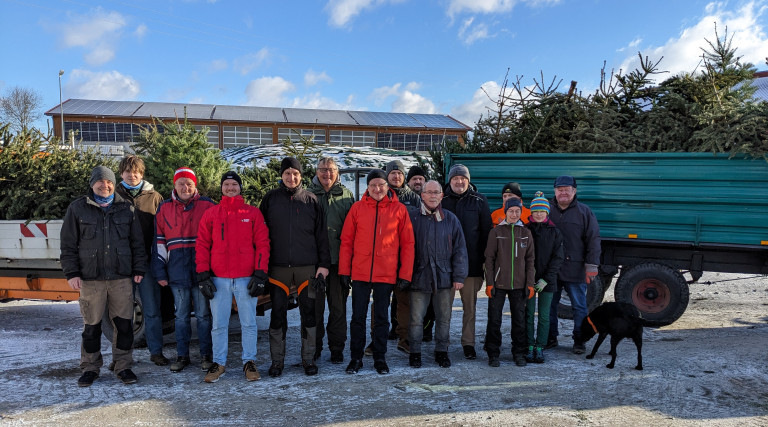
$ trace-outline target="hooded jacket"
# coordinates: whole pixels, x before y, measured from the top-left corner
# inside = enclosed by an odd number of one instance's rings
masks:
[[[143,184],[135,198],[121,183],[115,185],[115,192],[120,195],[123,199],[134,205],[137,216],[141,225],[145,246],[145,251],[149,256],[153,244],[154,226],[155,215],[161,202],[163,201],[162,195],[154,190],[153,184],[142,180]]]
[[[195,271],[196,267],[195,261],[196,257],[195,245],[200,222],[205,212],[216,204],[208,197],[202,197],[196,192],[192,198],[185,203],[179,200],[174,190],[171,199],[164,200],[159,206],[155,220],[155,237],[150,264],[153,275],[158,281],[165,280],[172,286],[183,287],[187,288],[196,285]]]
[[[128,278],[137,275],[145,275],[147,260],[141,227],[133,205],[115,193],[113,203],[105,210],[95,202],[93,190],[89,190],[88,194],[73,201],[68,207],[63,222],[60,237],[61,261],[62,269],[67,279],[79,277],[83,280],[114,280]]]
[[[562,265],[564,258],[564,251],[562,233],[548,217],[547,221],[539,223],[531,221],[524,226],[530,230],[533,237],[535,248],[535,281],[543,279],[548,283],[543,292],[552,292],[556,291],[558,273]]]
[[[535,284],[535,249],[532,235],[528,229],[521,225],[510,225],[505,223],[499,225],[492,229],[489,235],[485,252],[486,286],[494,286],[498,289],[524,289]]]
[[[415,258],[411,290],[419,292],[434,293],[439,289],[451,288],[454,282],[463,283],[467,276],[468,266],[466,245],[460,223],[454,214],[443,209],[439,205],[434,212],[430,212],[424,204],[418,209],[409,209],[416,244],[415,249]]]
[[[214,276],[229,278],[239,278],[251,276],[255,270],[268,271],[270,248],[269,233],[262,215],[257,207],[246,204],[241,195],[233,197],[223,196],[220,204],[213,206],[205,211],[199,225],[196,243],[196,273],[211,271]]]
[[[331,264],[338,265],[339,261],[339,253],[341,242],[341,234],[345,219],[348,213],[355,201],[354,195],[337,180],[327,192],[320,183],[317,177],[314,177],[311,185],[308,190],[314,193],[320,204],[324,208],[331,260]]]
[[[599,234],[599,227],[596,217],[588,206],[578,201],[575,195],[573,200],[566,209],[561,209],[554,198],[550,202],[551,207],[550,218],[561,232],[563,236],[565,258],[559,272],[558,279],[564,281],[580,283],[585,283],[585,264],[600,265],[601,245]]]
[[[389,189],[386,196],[380,201],[376,201],[366,191],[361,200],[355,203],[349,211],[342,230],[339,260],[339,275],[348,275],[355,281],[396,284],[398,277],[411,282],[414,262],[414,237],[412,225],[405,205],[399,202],[393,191]]]
[[[490,211],[486,197],[476,191],[476,187],[470,183],[470,187],[461,195],[455,194],[448,183],[444,188],[444,197],[441,203],[443,208],[455,214],[460,221],[467,247],[468,257],[468,277],[481,277],[483,274],[484,252],[487,244],[488,234],[492,227]]]
[[[329,268],[331,263],[325,215],[322,207],[313,193],[305,189],[300,185],[294,189],[289,189],[280,181],[279,187],[268,192],[261,201],[260,209],[264,217],[269,233],[271,245],[270,265],[287,267],[310,266]]]

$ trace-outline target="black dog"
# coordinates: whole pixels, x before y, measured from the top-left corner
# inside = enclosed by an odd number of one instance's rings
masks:
[[[587,343],[595,334],[599,334],[597,341],[587,359],[592,359],[608,334],[611,334],[611,348],[609,354],[613,357],[606,368],[613,369],[617,355],[616,347],[623,338],[632,338],[637,348],[637,365],[635,369],[642,370],[642,337],[643,329],[642,320],[638,311],[633,305],[625,303],[607,302],[596,308],[583,320],[580,333],[582,342]]]

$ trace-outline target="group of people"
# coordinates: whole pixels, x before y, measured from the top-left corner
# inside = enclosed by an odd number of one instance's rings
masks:
[[[88,194],[72,202],[65,216],[61,237],[61,263],[71,288],[79,290],[83,322],[79,386],[90,386],[98,377],[102,362],[100,339],[102,319],[114,325],[112,370],[126,385],[138,381],[131,369],[133,337],[133,282],[137,283],[144,307],[145,333],[151,362],[177,373],[190,365],[191,313],[196,317],[201,366],[205,382],[216,382],[226,372],[229,322],[234,297],[242,330],[243,374],[248,381],[258,380],[256,311],[260,295],[269,295],[271,306],[269,331],[270,377],[282,376],[286,352],[287,310],[298,306],[301,320],[301,359],[305,375],[316,375],[326,334],[331,363],[343,364],[347,335],[347,300],[351,293],[350,360],[345,372],[355,374],[363,367],[363,354],[372,354],[374,369],[381,374],[389,373],[386,356],[388,338],[398,339],[397,349],[409,354],[409,366],[422,367],[421,342],[431,340],[434,323],[434,362],[441,367],[451,367],[448,351],[452,305],[457,290],[463,305],[461,343],[465,359],[477,359],[475,329],[477,296],[484,282],[489,299],[485,346],[489,366],[499,366],[502,314],[506,298],[510,301],[513,358],[517,365],[545,361],[544,350],[558,345],[556,310],[563,288],[569,294],[574,310],[573,352],[582,353],[585,347],[579,339],[579,327],[586,314],[586,286],[597,274],[600,251],[598,224],[589,208],[576,200],[576,180],[564,175],[555,179],[555,196],[550,203],[539,191],[526,210],[519,184],[512,182],[502,188],[503,206],[492,215],[486,198],[472,185],[468,168],[457,163],[450,170],[444,187],[417,165],[407,170],[397,159],[366,175],[367,189],[359,201],[340,183],[338,165],[332,157],[320,157],[310,186],[303,188],[301,162],[288,156],[281,161],[279,186],[265,195],[259,207],[248,205],[241,196],[242,178],[232,170],[221,177],[222,198],[218,204],[198,193],[196,172],[186,166],[174,171],[172,196],[165,201],[144,178],[144,164],[138,156],[126,156],[119,165],[120,184],[110,169],[99,165],[92,172]],[[174,295],[177,357],[174,362],[163,356],[160,292],[167,285]],[[371,309],[371,343],[365,347],[369,305]],[[324,324],[326,304],[329,320]]]

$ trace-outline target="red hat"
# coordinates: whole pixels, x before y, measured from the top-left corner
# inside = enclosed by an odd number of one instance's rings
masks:
[[[195,174],[193,170],[188,167],[181,167],[175,171],[173,181],[174,185],[179,178],[190,178],[197,186],[197,179]]]

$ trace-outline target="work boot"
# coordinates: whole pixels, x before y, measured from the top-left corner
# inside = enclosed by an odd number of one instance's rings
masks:
[[[185,367],[190,365],[191,362],[189,356],[178,356],[176,361],[171,364],[170,367],[170,371],[173,372],[178,372],[182,371]]]
[[[95,379],[99,378],[99,373],[94,371],[85,371],[78,380],[78,387],[88,387],[92,385]]]
[[[488,363],[490,367],[499,367],[500,365],[499,357],[497,356],[493,356],[489,355],[489,359]]]
[[[513,359],[516,365],[517,366],[522,367],[527,365],[526,359],[524,354],[520,353],[518,353],[513,355]]]
[[[384,359],[374,360],[374,368],[376,369],[377,373],[382,375],[387,374],[389,374],[389,368],[385,360]]]
[[[154,363],[155,365],[160,366],[167,366],[170,362],[168,358],[167,358],[161,353],[157,354],[152,354],[150,357],[150,361]]]
[[[575,341],[572,348],[572,353],[575,354],[581,354],[585,353],[586,349],[584,344],[580,342]]]
[[[477,357],[476,352],[474,346],[468,345],[464,345],[463,348],[464,355],[467,360],[475,360]]]
[[[268,375],[271,377],[280,377],[284,368],[284,364],[283,361],[277,361],[273,360],[271,365],[268,371]]]
[[[348,365],[346,369],[346,373],[351,374],[356,374],[363,365],[363,363],[361,359],[352,359]]]
[[[316,375],[318,372],[318,368],[314,361],[310,361],[312,362],[302,362],[302,365],[304,369],[305,373],[305,375],[310,376]]]
[[[207,372],[204,378],[204,382],[209,383],[213,383],[218,381],[225,373],[225,367],[214,362]]]
[[[207,355],[202,357],[201,368],[203,371],[207,371],[213,364],[213,360],[211,355]]]
[[[535,355],[534,352],[534,348],[533,346],[529,346],[528,348],[528,352],[526,353],[525,358],[526,362],[531,363],[533,363]]]
[[[409,366],[413,367],[414,368],[420,368],[422,365],[421,357],[421,353],[410,353],[409,356]]]
[[[435,360],[438,365],[443,368],[447,368],[451,366],[451,362],[448,356],[448,352],[436,351],[435,354]]]
[[[130,368],[121,371],[117,373],[117,377],[125,384],[127,385],[136,383],[138,380],[137,376],[133,373],[131,369]]]
[[[545,362],[544,349],[540,347],[536,347],[534,350],[534,357],[533,362],[536,363],[543,363]]]
[[[244,364],[243,370],[247,381],[255,381],[260,379],[260,374],[253,361],[249,361]]]
[[[343,351],[339,350],[331,350],[331,355],[330,359],[331,363],[335,364],[339,364],[343,363],[344,358],[343,353]]]

